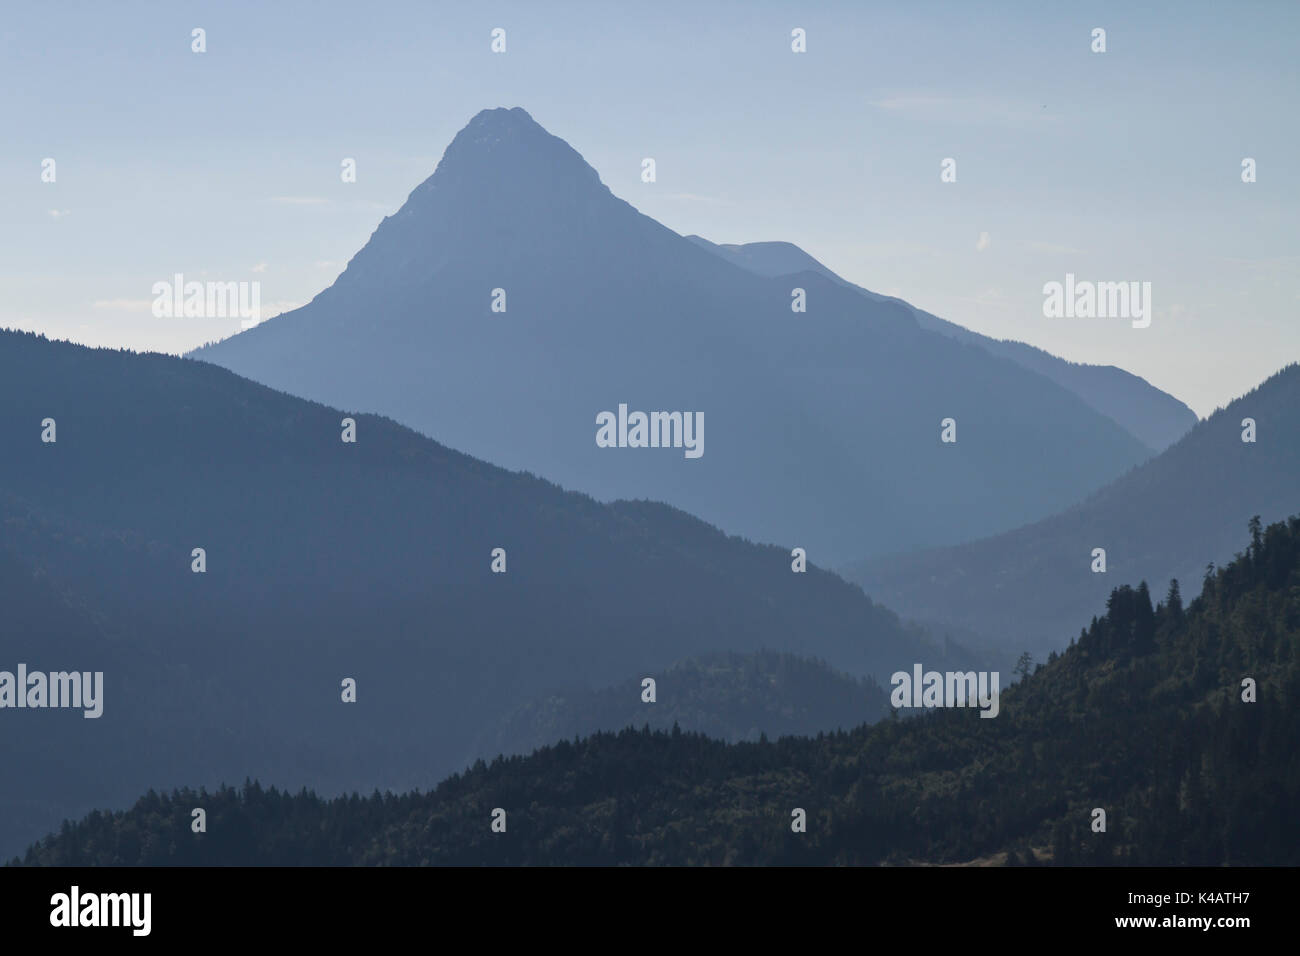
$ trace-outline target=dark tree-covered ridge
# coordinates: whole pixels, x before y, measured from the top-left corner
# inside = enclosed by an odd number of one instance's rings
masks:
[[[949,709],[832,734],[728,744],[676,730],[629,729],[546,746],[531,755],[478,763],[429,792],[323,800],[307,792],[293,795],[253,784],[211,792],[150,793],[125,813],[91,815],[32,847],[24,858],[29,864],[802,864],[950,863],[977,860],[1067,864],[1214,865],[1295,865],[1300,862],[1300,834],[1294,814],[1300,786],[1300,516],[1257,530],[1235,561],[1206,575],[1201,595],[1184,608],[1179,583],[1154,603],[1146,585],[1121,587],[1070,648],[1004,692],[1000,717],[982,721],[974,710]],[[191,807],[208,809],[208,834],[189,832]],[[789,816],[795,807],[807,810],[807,833],[792,833]],[[493,833],[488,822],[495,807],[507,810],[507,832]],[[1095,808],[1106,810],[1107,830],[1098,834],[1091,825]]]

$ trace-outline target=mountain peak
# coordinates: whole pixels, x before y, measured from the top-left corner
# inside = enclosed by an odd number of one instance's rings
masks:
[[[412,200],[425,188],[440,184],[444,180],[453,180],[457,188],[486,189],[494,193],[501,191],[521,194],[536,188],[603,188],[596,172],[568,143],[548,132],[525,109],[501,107],[479,111],[451,141],[433,175],[412,193]]]
[[[626,223],[631,208],[614,198],[597,173],[569,143],[547,131],[522,107],[482,109],[455,135],[433,173],[412,191],[402,208],[384,220],[335,285],[344,290],[356,282],[394,282],[398,275],[430,277],[455,267],[452,263],[496,260],[518,262],[534,255],[537,247],[552,244],[591,255],[608,246],[613,223]]]
[[[551,135],[533,119],[529,113],[520,107],[500,107],[481,110],[466,124],[449,145],[447,153],[464,150],[490,150],[504,145],[513,146]]]
[[[541,128],[529,113],[521,107],[507,107],[485,108],[474,115],[464,129],[469,130],[478,127],[507,127],[511,126]]]

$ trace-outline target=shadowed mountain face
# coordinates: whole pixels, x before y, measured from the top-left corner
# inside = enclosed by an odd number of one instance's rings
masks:
[[[383,418],[356,414],[356,443],[341,442],[343,412],[269,390],[207,363],[86,348],[0,331],[0,618],[0,671],[104,671],[103,713],[93,720],[74,710],[5,709],[0,716],[0,849],[12,851],[70,814],[122,803],[148,787],[254,778],[330,790],[427,786],[481,754],[474,741],[530,700],[659,673],[678,660],[714,651],[749,653],[765,648],[816,657],[855,676],[877,675],[945,657],[855,587],[818,568],[792,574],[790,550],[733,539],[677,509],[642,501],[607,504],[470,458]],[[357,680],[356,703],[340,700],[344,678]],[[505,549],[505,574],[490,571],[495,548]],[[46,418],[54,420],[56,442],[40,440]],[[196,548],[205,549],[206,571],[192,571]],[[482,745],[515,750],[507,734]],[[663,684],[659,700],[673,702],[672,683]],[[712,714],[722,726],[744,715]]]
[[[1180,581],[1194,589],[1209,563],[1230,560],[1241,539],[1239,529],[1255,514],[1267,522],[1300,510],[1300,365],[1291,365],[1198,425],[1172,448],[1063,513],[1014,531],[958,547],[867,561],[846,569],[845,573],[894,609],[970,639],[971,631],[1003,647],[1041,649],[1063,647],[1117,580]],[[1094,548],[1106,550],[1106,573],[1092,573]],[[1256,442],[1243,442],[1243,419],[1255,421]]]
[[[806,548],[810,558],[828,563],[975,538],[1051,514],[1147,457],[1144,445],[1070,391],[990,352],[923,329],[905,304],[874,300],[815,271],[777,279],[751,274],[655,222],[613,196],[576,152],[518,109],[481,112],[453,141],[435,173],[374,234],[336,282],[308,305],[193,355],[277,388],[330,404],[381,412],[472,455],[509,468],[525,469],[599,497],[666,500],[730,532]],[[597,415],[627,409],[703,414],[703,455],[689,459],[680,448],[597,447]],[[940,442],[941,421],[956,419],[958,443]],[[808,311],[792,312],[792,289],[804,289]]]
[[[1114,366],[1097,366],[1070,362],[1025,343],[989,338],[916,308],[897,298],[879,295],[842,279],[799,247],[787,242],[759,242],[744,244],[716,244],[697,236],[688,236],[691,241],[756,274],[771,277],[814,271],[844,286],[858,290],[873,301],[897,303],[907,308],[921,327],[979,347],[993,355],[1010,360],[1031,371],[1037,372],[1082,398],[1087,404],[1123,427],[1153,451],[1162,451],[1182,436],[1198,421],[1194,412],[1183,403],[1140,378]]]

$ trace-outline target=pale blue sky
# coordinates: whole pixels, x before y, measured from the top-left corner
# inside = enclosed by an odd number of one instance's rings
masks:
[[[6,4],[0,34],[0,323],[94,344],[178,352],[239,330],[239,320],[154,319],[151,286],[179,271],[191,278],[262,282],[263,315],[305,302],[329,284],[375,228],[432,171],[449,140],[482,107],[521,106],[593,164],[613,192],[673,229],[722,242],[792,240],[851,280],[987,334],[1024,340],[1073,360],[1120,365],[1171,392],[1204,416],[1300,356],[1300,186],[1297,182],[1300,6],[1294,3],[1160,4],[718,3],[221,3]],[[1082,279],[1151,281],[1155,313],[1151,328],[1136,331],[1125,321],[1044,319],[1042,285],[1072,272]],[[957,158],[958,183],[940,183],[940,160]],[[489,52],[491,28],[507,29],[507,54]],[[342,158],[357,158],[358,183],[340,182]],[[790,52],[791,28],[807,30],[808,53]],[[657,159],[657,183],[639,181],[643,156]],[[207,29],[207,53],[190,52],[191,28]],[[1106,28],[1108,53],[1089,51],[1092,28]],[[40,182],[41,158],[56,158],[58,182]],[[1241,183],[1240,161],[1256,158],[1259,182]]]

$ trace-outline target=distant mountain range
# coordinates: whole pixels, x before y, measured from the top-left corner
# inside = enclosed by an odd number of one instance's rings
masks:
[[[1113,420],[1154,451],[1163,450],[1185,434],[1198,421],[1194,412],[1181,402],[1138,377],[1113,366],[1097,366],[1066,361],[1022,342],[992,339],[921,310],[898,298],[876,294],[845,280],[796,245],[785,242],[757,242],[745,244],[716,244],[698,236],[687,236],[691,241],[758,275],[774,277],[814,271],[877,302],[897,304],[909,310],[921,327],[978,346],[991,354],[1011,360],[1022,367],[1042,375],[1079,396],[1091,407]]]
[[[484,461],[532,472],[599,498],[662,499],[734,534],[806,548],[810,558],[831,565],[893,552],[966,541],[1045,517],[1144,461],[1177,428],[1185,410],[1134,380],[1112,399],[1147,409],[1126,425],[1100,407],[1106,371],[1088,372],[1072,387],[1054,359],[1048,375],[1001,356],[994,343],[960,341],[903,302],[870,296],[815,267],[779,278],[757,274],[651,220],[614,196],[577,152],[518,109],[483,110],[455,137],[434,173],[376,231],[335,282],[308,304],[192,355],[273,387],[331,405],[380,412]],[[698,458],[674,448],[598,446],[598,417],[625,411],[703,414],[703,443]],[[955,444],[940,441],[944,419],[956,421]]]
[[[1240,557],[1208,579],[1201,595],[1186,607],[1178,591],[1154,601],[1145,584],[1115,588],[1102,614],[1068,650],[1003,692],[999,717],[985,720],[968,708],[941,708],[913,719],[885,721],[844,733],[731,745],[678,731],[629,730],[556,743],[529,756],[476,765],[427,793],[322,799],[257,787],[144,795],[128,812],[90,815],[29,849],[24,861],[33,865],[290,865],[821,864],[940,863],[1175,866],[1300,865],[1300,732],[1294,705],[1300,694],[1300,517],[1253,532]],[[207,834],[190,833],[190,810],[207,809]],[[504,812],[504,833],[491,829],[496,812]]]
[[[1230,561],[1245,522],[1254,514],[1270,522],[1300,510],[1300,365],[1291,365],[1201,423],[1168,450],[1062,513],[1030,525],[966,545],[866,561],[843,569],[845,574],[899,613],[919,619],[959,640],[983,640],[1007,649],[1044,651],[1063,648],[1119,579],[1164,582],[1174,578],[1195,589],[1209,563]],[[1105,549],[1106,572],[1093,573],[1095,548]],[[1244,419],[1253,420],[1255,442],[1243,442]]]
[[[738,689],[712,709],[699,689],[685,708],[672,664],[712,652],[752,653],[765,649],[816,658],[855,677],[888,674],[917,660],[971,660],[926,639],[852,585],[814,565],[794,574],[790,549],[735,539],[672,507],[648,502],[605,503],[470,458],[383,418],[337,410],[273,391],[208,363],[88,348],[0,331],[0,442],[6,450],[0,482],[0,671],[103,671],[103,716],[93,720],[71,710],[4,710],[0,747],[0,849],[12,851],[67,816],[124,803],[145,788],[252,777],[327,791],[428,786],[477,757],[532,747],[531,727],[513,739],[500,722],[532,701],[630,682],[635,698],[608,711],[620,722],[643,707],[695,714],[701,728],[783,726],[779,695],[750,709]],[[803,718],[840,722],[842,695],[816,716],[818,703],[804,706]],[[640,704],[639,678],[661,674],[657,704]],[[343,679],[357,680],[357,703],[341,702]],[[571,708],[557,727],[594,725]],[[344,416],[354,420],[356,443],[342,442]],[[204,549],[205,572],[194,573],[195,549]],[[824,688],[838,680],[812,674],[809,685]],[[498,547],[506,573],[491,570]],[[866,695],[862,720],[879,699]]]
[[[481,753],[528,751],[565,739],[590,735],[600,730],[637,726],[670,729],[674,726],[729,742],[849,729],[889,715],[888,675],[880,675],[879,682],[847,676],[818,661],[770,651],[705,655],[677,663],[666,671],[650,675],[658,698],[653,707],[643,703],[643,677],[606,688],[561,692],[526,702],[488,730],[475,749]]]

